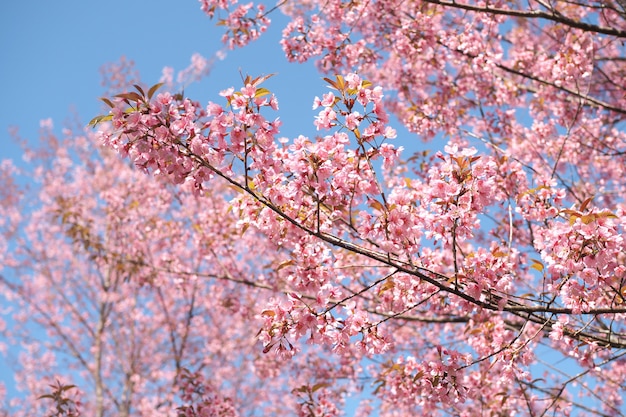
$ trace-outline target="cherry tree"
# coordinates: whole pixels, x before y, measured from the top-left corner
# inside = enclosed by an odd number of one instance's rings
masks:
[[[51,189],[42,187],[52,221],[33,221],[24,258],[9,261],[31,269],[19,287],[4,279],[10,293],[43,312],[44,323],[60,346],[30,346],[29,359],[57,351],[78,360],[85,383],[65,392],[86,390],[81,405],[105,413],[118,407],[121,398],[133,398],[127,414],[172,413],[176,406],[182,415],[343,415],[349,398],[361,415],[624,415],[626,329],[625,154],[626,5],[621,1],[521,1],[369,0],[280,1],[275,5],[201,0],[201,9],[225,28],[224,41],[229,48],[244,47],[264,33],[274,12],[289,16],[280,45],[292,62],[315,61],[329,87],[314,98],[316,136],[281,137],[278,100],[269,89],[279,76],[251,75],[203,104],[161,84],[128,86],[103,99],[109,110],[91,121],[98,141],[133,162],[134,171],[103,150],[100,156],[117,167],[115,176],[87,176],[93,158],[85,156],[74,169],[66,146],[56,146],[55,166],[47,168]],[[82,300],[95,300],[115,312],[83,319],[110,332],[110,339],[73,335],[90,348],[62,335],[63,315],[36,297],[47,297],[82,316],[92,311]],[[63,287],[56,298],[36,290],[47,269],[76,271],[75,294]],[[120,392],[99,393],[98,375],[107,367],[110,374],[138,380],[124,397],[125,383],[108,381]],[[98,278],[115,269],[118,285],[110,290]],[[59,256],[63,244],[89,261]],[[26,374],[36,374],[33,363],[25,360]],[[145,366],[126,370],[142,356]],[[129,336],[127,322],[142,330]],[[38,380],[25,381],[33,393]],[[54,264],[72,262],[70,269]]]

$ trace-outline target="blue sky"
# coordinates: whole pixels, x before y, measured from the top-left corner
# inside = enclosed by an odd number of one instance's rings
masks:
[[[74,112],[86,123],[101,110],[99,98],[102,94],[99,69],[105,63],[118,61],[121,56],[134,60],[144,82],[150,84],[158,82],[163,66],[170,66],[180,71],[189,65],[191,55],[197,52],[208,58],[224,47],[221,41],[222,30],[200,10],[200,3],[195,0],[112,0],[105,2],[71,0],[47,1],[0,2],[0,90],[4,96],[0,103],[0,158],[20,159],[20,152],[8,133],[9,126],[18,126],[21,136],[32,139],[36,138],[40,119],[53,118],[57,132]],[[287,64],[278,41],[286,20],[280,13],[273,13],[273,23],[265,37],[242,50],[228,51],[225,61],[217,61],[209,78],[186,91],[200,102],[219,99],[217,92],[227,87],[240,85],[240,73],[254,75],[279,73],[265,84],[278,96],[284,136],[294,137],[301,133],[314,136],[312,98],[326,91],[325,84],[312,65]]]

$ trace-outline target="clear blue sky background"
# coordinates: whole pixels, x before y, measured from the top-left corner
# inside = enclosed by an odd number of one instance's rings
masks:
[[[40,119],[53,118],[57,132],[75,110],[85,123],[101,110],[100,97],[103,91],[99,69],[105,63],[118,61],[122,55],[134,60],[144,82],[150,84],[158,82],[163,66],[171,66],[177,71],[189,66],[191,54],[197,52],[208,58],[223,47],[221,40],[222,30],[200,10],[200,3],[194,0],[111,0],[104,2],[77,0],[0,1],[0,87],[3,97],[0,101],[0,159],[20,157],[19,149],[12,141],[7,131],[10,126],[18,126],[21,136],[36,139]],[[266,35],[259,41],[242,50],[228,51],[225,61],[217,61],[209,78],[186,91],[202,102],[219,99],[215,94],[226,87],[241,85],[239,71],[245,75],[278,74],[266,84],[279,98],[280,116],[284,123],[282,134],[293,137],[301,133],[313,135],[315,131],[312,123],[315,113],[311,110],[312,98],[325,92],[325,84],[312,65],[287,64],[278,41],[286,20],[279,11],[271,15],[273,23]]]

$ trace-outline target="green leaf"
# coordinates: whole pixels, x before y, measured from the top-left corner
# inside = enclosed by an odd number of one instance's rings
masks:
[[[264,88],[258,88],[255,93],[254,98],[262,97],[271,93],[268,89]]]
[[[114,115],[110,114],[108,115],[102,115],[94,117],[88,124],[88,126],[91,126],[95,128],[99,123],[112,120],[113,116]]]
[[[611,212],[604,211],[596,214],[597,218],[618,218],[618,216]]]
[[[594,214],[592,213],[590,214],[584,215],[579,218],[581,218],[581,222],[586,225],[587,224],[593,223],[596,219],[598,217]]]
[[[544,268],[544,266],[542,262],[536,259],[531,259],[533,263],[532,262],[531,268],[538,270],[539,272],[543,272]]]
[[[521,193],[520,196],[521,197],[527,194],[530,195],[536,194],[539,191],[543,189],[550,189],[548,186],[542,185],[541,186],[535,187],[527,190]]]

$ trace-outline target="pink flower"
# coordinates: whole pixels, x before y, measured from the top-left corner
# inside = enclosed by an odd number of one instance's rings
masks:
[[[580,274],[583,279],[587,285],[594,285],[598,283],[598,273],[596,269],[587,267],[582,270]]]
[[[241,89],[241,92],[244,98],[250,99],[254,97],[257,89],[253,85],[249,84],[247,85]]]
[[[330,92],[325,94],[324,94],[320,104],[326,107],[330,107],[334,105],[335,103],[335,98],[336,100],[334,93]]]
[[[345,123],[346,128],[350,130],[354,130],[357,128],[361,121],[361,116],[359,112],[355,111],[346,116]]]
[[[552,329],[549,334],[549,338],[553,340],[558,341],[562,340],[564,336],[563,329],[563,324],[559,322],[557,322],[552,325]]]
[[[397,133],[395,129],[391,127],[387,126],[386,125],[383,135],[385,138],[392,139],[397,137]]]
[[[361,78],[356,74],[354,73],[350,73],[345,76],[345,80],[347,83],[348,88],[353,89],[359,89],[361,86]]]
[[[318,130],[323,129],[329,129],[335,125],[336,118],[336,112],[330,107],[325,107],[318,115],[314,123]]]

